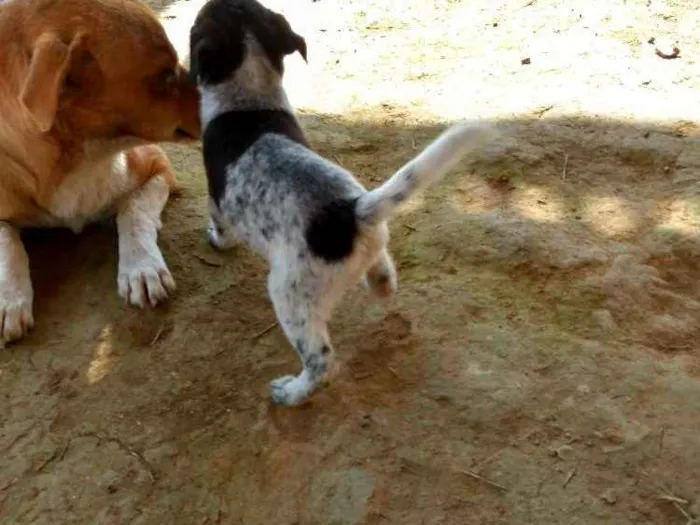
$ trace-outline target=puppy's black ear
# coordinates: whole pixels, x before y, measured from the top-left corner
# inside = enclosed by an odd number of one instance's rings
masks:
[[[297,34],[291,31],[291,37],[288,43],[288,49],[287,54],[291,54],[296,51],[300,53],[305,62],[308,62],[307,57],[307,48],[306,43],[304,38]]]
[[[299,35],[292,30],[290,25],[284,16],[266,9],[263,16],[259,18],[253,28],[256,37],[265,50],[274,66],[281,71],[283,70],[283,57],[298,51],[305,61],[307,61],[307,46],[304,38]]]
[[[293,31],[290,25],[284,16],[274,13],[274,19],[270,21],[275,30],[277,38],[280,39],[278,43],[281,51],[286,55],[292,54],[298,51],[305,61],[307,61],[307,48],[305,39]]]
[[[200,82],[204,84],[212,83],[211,81],[212,77],[216,78],[218,76],[216,71],[217,67],[216,61],[213,59],[214,55],[213,45],[208,39],[204,38],[198,41],[191,49],[190,62],[190,79],[194,82]]]
[[[191,46],[190,51],[189,78],[190,82],[194,83],[198,83],[201,75],[200,70],[200,49],[196,46]]]
[[[217,38],[215,34],[213,37],[204,37],[198,40],[192,39],[193,43],[190,56],[190,79],[201,84],[217,84],[226,80],[240,65],[243,59],[243,50],[241,45],[236,45],[235,40],[230,36],[223,38]]]

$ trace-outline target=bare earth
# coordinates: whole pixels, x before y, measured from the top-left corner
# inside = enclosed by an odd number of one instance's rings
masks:
[[[309,43],[309,65],[294,56],[288,60],[288,91],[317,150],[356,173],[367,186],[376,186],[453,121],[464,118],[500,121],[507,138],[463,165],[439,187],[419,198],[392,222],[392,246],[400,271],[400,291],[395,300],[381,305],[360,289],[346,297],[331,327],[343,368],[335,381],[301,409],[279,409],[269,404],[267,381],[298,369],[297,358],[276,326],[265,288],[266,265],[244,247],[222,256],[208,248],[204,235],[206,190],[198,147],[169,148],[184,191],[166,210],[161,245],[180,288],[167,307],[143,312],[123,307],[117,295],[114,226],[97,225],[78,237],[61,231],[29,235],[36,293],[37,328],[27,340],[0,352],[0,521],[3,525],[426,524],[688,524],[700,521],[700,153],[700,16],[696,0],[603,1],[485,0],[481,1],[279,0],[269,6],[281,9]],[[187,28],[201,0],[156,3],[180,48],[186,49]],[[649,38],[677,40],[681,57],[667,61],[656,55]]]

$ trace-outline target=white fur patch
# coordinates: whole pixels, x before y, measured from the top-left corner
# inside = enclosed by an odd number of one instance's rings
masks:
[[[135,139],[122,139],[112,141],[87,143],[85,161],[74,171],[70,173],[54,193],[44,215],[23,226],[42,227],[67,227],[78,233],[88,224],[114,212],[115,201],[120,197],[135,189],[127,167],[126,155],[122,150],[140,142]]]

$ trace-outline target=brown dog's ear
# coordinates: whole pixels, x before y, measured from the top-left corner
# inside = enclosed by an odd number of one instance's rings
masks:
[[[84,38],[83,34],[77,34],[69,45],[64,44],[54,33],[44,33],[36,42],[33,50],[28,73],[21,91],[20,100],[29,112],[40,131],[44,133],[50,130],[53,125],[58,107],[59,97],[64,80],[69,69],[72,57],[75,51],[82,43]]]

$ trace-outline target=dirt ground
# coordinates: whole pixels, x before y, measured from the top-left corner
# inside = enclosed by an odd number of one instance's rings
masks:
[[[417,199],[392,223],[392,246],[400,271],[400,294],[388,304],[378,303],[360,289],[348,295],[331,326],[342,367],[337,379],[300,409],[275,408],[268,402],[268,380],[298,370],[297,358],[274,323],[265,288],[266,265],[245,248],[220,256],[205,244],[205,184],[198,147],[169,148],[184,190],[165,211],[161,245],[179,288],[167,307],[142,312],[122,306],[116,292],[115,232],[112,225],[97,225],[78,237],[59,231],[28,236],[35,283],[37,328],[28,339],[0,352],[0,522],[5,525],[426,524],[700,524],[700,74],[697,0],[600,1],[488,0],[478,1],[281,0],[267,4],[283,11],[309,44],[309,65],[294,56],[288,60],[288,92],[317,151],[354,171],[367,186],[376,186],[451,122],[463,118],[499,121],[505,138],[458,168],[441,186]],[[202,0],[156,3],[179,49],[186,49],[187,27]],[[681,57],[666,61],[655,54],[650,38],[677,40]]]

